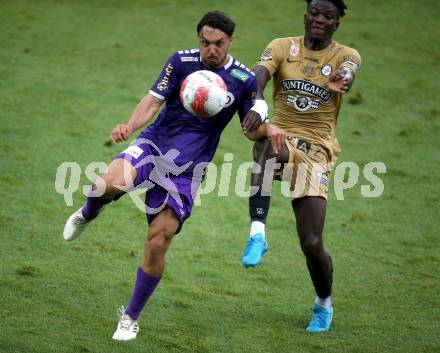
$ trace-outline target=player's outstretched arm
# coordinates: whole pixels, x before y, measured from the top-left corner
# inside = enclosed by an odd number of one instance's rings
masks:
[[[255,72],[257,88],[255,103],[253,107],[249,111],[246,115],[243,121],[243,130],[245,134],[253,132],[261,123],[267,119],[268,109],[267,104],[264,99],[264,90],[268,81],[270,80],[271,76],[267,68],[261,65],[256,65]]]
[[[261,139],[266,137],[266,124],[260,124],[255,130],[251,132],[245,131],[243,130],[245,135],[249,140],[253,141],[257,141]]]
[[[117,143],[128,140],[133,133],[137,130],[142,127],[153,117],[163,104],[163,100],[160,99],[148,93],[138,104],[134,110],[127,124],[119,124],[112,130],[111,137],[111,143]]]

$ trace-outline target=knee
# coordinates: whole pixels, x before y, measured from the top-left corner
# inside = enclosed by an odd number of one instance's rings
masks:
[[[149,254],[149,258],[154,258],[152,259],[160,258],[165,252],[165,238],[161,236],[157,236],[147,241],[147,243],[145,247],[146,252]]]
[[[319,257],[323,250],[322,243],[322,242],[319,236],[312,234],[308,234],[308,236],[302,236],[301,239],[301,248],[304,254],[307,258],[314,258]]]
[[[123,193],[125,189],[131,185],[131,181],[126,179],[122,177],[109,175],[104,175],[97,178],[94,184],[94,189],[101,193],[102,196],[114,196]]]
[[[163,257],[167,250],[171,242],[172,238],[172,234],[164,228],[150,230],[147,241],[145,243],[145,250],[147,254],[148,252],[148,257],[155,259]]]

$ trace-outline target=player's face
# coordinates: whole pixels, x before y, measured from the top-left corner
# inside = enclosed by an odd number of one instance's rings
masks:
[[[228,58],[228,51],[233,39],[221,30],[212,28],[208,26],[203,26],[199,33],[199,46],[202,59],[204,64],[210,68],[217,68],[226,65]]]
[[[305,32],[308,37],[312,39],[316,39],[322,41],[329,40],[337,29],[339,25],[339,15],[338,10],[334,4],[328,1],[322,0],[313,0],[309,6],[306,15],[304,16]]]

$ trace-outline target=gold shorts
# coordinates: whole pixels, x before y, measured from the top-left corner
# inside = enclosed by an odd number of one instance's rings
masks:
[[[289,151],[289,163],[285,164],[280,174],[284,187],[284,193],[282,188],[283,194],[287,193],[287,189],[290,184],[290,191],[289,195],[293,200],[307,196],[318,196],[327,199],[329,179],[331,171],[335,161],[332,162],[331,154],[325,147],[310,142],[301,138],[288,135],[285,141],[287,147]]]

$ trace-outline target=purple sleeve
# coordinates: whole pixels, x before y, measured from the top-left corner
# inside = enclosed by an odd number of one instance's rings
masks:
[[[150,90],[150,93],[159,98],[164,100],[172,95],[178,87],[177,88],[178,83],[177,72],[178,54],[174,53],[167,61],[164,66],[158,78]]]
[[[243,97],[238,107],[238,114],[241,122],[243,122],[243,120],[248,111],[252,108],[256,94],[256,90],[257,90],[255,77],[252,75],[243,88],[244,90]]]

